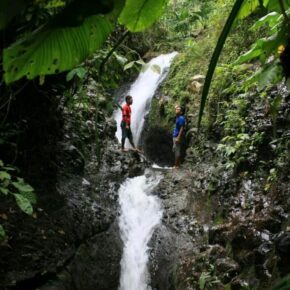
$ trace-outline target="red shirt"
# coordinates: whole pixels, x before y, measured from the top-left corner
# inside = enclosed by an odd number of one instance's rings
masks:
[[[131,121],[131,110],[130,106],[126,103],[122,106],[122,121],[129,125],[130,125]]]

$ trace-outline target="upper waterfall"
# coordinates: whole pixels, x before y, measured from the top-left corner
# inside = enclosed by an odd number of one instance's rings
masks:
[[[144,116],[148,113],[150,106],[151,100],[155,92],[159,85],[166,77],[169,71],[170,65],[173,59],[177,54],[177,52],[173,52],[169,54],[163,54],[151,60],[148,64],[148,68],[143,72],[141,72],[136,80],[132,85],[126,95],[131,95],[133,98],[131,121],[131,128],[133,136],[134,142],[137,146],[139,144],[140,138],[144,123]],[[116,135],[120,143],[121,141],[121,130],[120,125],[122,117],[121,111],[119,109],[114,112],[114,117],[117,122],[117,130]],[[150,69],[155,67],[157,67],[158,65],[158,69]],[[122,99],[122,104],[124,101]]]

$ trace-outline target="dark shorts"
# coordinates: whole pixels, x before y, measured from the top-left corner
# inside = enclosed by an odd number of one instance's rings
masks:
[[[122,135],[122,139],[123,139],[127,138],[132,140],[132,134],[130,126],[129,128],[126,128],[126,123],[122,121],[121,123]]]

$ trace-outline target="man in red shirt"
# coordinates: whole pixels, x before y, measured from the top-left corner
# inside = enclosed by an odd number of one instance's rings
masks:
[[[130,126],[131,122],[131,108],[130,106],[133,102],[132,96],[128,95],[125,99],[126,99],[126,103],[122,106],[122,119],[121,124],[122,134],[121,145],[122,151],[125,151],[124,145],[125,143],[125,139],[128,138],[130,143],[135,150],[136,150],[135,143],[134,145],[133,138]]]

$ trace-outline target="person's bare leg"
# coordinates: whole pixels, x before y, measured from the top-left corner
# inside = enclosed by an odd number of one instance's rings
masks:
[[[133,148],[134,149],[136,149],[135,145],[132,139],[130,137],[129,141],[131,145]]]
[[[177,156],[175,159],[175,164],[174,168],[179,168],[180,166],[180,156]]]
[[[142,151],[138,149],[135,145],[132,138],[129,138],[129,141],[134,150],[138,152],[140,152]]]

